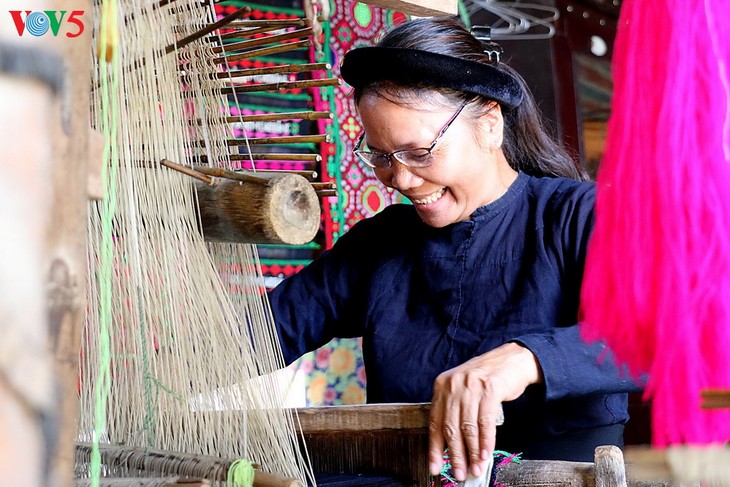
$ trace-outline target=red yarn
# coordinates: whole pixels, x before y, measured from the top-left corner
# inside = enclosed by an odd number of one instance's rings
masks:
[[[647,1],[625,0],[622,5],[619,26],[614,49],[612,114],[608,124],[606,148],[597,179],[596,224],[588,252],[582,296],[583,336],[589,340],[604,339],[621,363],[627,363],[633,374],[650,373],[645,397],[652,400],[653,444],[659,447],[678,444],[704,444],[730,441],[730,410],[701,410],[701,389],[730,387],[730,33],[719,24],[730,16],[730,0],[659,0]]]

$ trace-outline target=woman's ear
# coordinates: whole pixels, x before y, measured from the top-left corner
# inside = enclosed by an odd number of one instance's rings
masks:
[[[504,121],[500,105],[492,100],[486,108],[485,113],[479,118],[479,143],[486,149],[491,151],[501,149],[503,139]]]

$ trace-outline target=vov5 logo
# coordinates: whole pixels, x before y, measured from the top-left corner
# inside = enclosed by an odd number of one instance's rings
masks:
[[[69,38],[74,38],[80,36],[84,31],[85,27],[80,17],[84,14],[84,11],[76,10],[71,11],[70,15],[66,17],[68,11],[62,10],[29,11],[11,10],[9,12],[13,20],[19,36],[23,36],[25,31],[36,37],[45,35],[50,30],[53,36],[58,36],[59,31],[64,19],[67,26],[71,24],[64,35]]]

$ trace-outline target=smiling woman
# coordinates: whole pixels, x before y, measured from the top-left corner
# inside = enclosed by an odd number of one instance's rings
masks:
[[[456,480],[481,473],[495,448],[523,453],[524,458],[592,461],[596,445],[622,445],[623,424],[627,421],[626,392],[638,388],[617,369],[601,343],[585,344],[578,334],[578,304],[586,250],[594,219],[594,187],[561,148],[544,132],[537,108],[521,77],[485,50],[483,45],[452,18],[425,18],[404,23],[385,36],[378,46],[354,49],[345,56],[340,73],[352,87],[364,131],[354,153],[365,164],[373,168],[379,181],[411,201],[414,205],[394,204],[375,216],[358,223],[318,260],[277,287],[270,296],[285,358],[289,361],[335,337],[363,337],[368,402],[432,402],[430,424],[430,461],[433,474],[440,469],[444,448],[448,446]],[[496,426],[503,402],[505,423],[497,433]]]

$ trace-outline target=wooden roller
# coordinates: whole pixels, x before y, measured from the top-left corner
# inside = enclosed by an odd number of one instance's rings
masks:
[[[307,179],[299,175],[286,174],[268,177],[263,183],[236,181],[229,179],[215,179],[216,184],[212,185],[196,181],[196,185],[203,235],[207,241],[257,244],[266,243],[300,245],[311,241],[316,235],[320,222],[320,208],[317,194]]]

